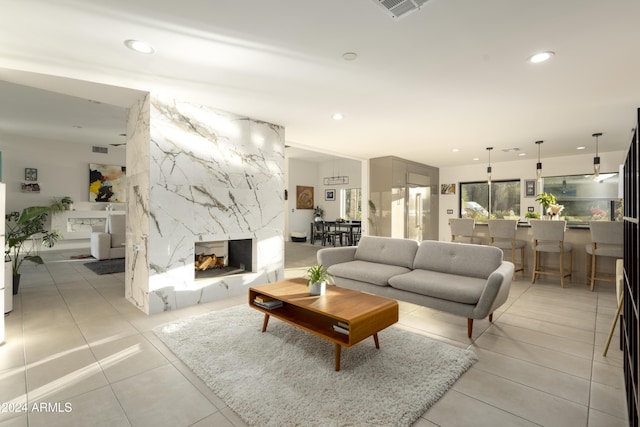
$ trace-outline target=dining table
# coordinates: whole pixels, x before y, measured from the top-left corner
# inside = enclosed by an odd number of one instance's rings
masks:
[[[329,229],[335,231],[343,231],[347,238],[347,244],[355,246],[357,243],[354,238],[357,233],[361,227],[361,221],[337,221],[324,221],[324,225]],[[316,239],[316,227],[314,221],[310,225],[311,243],[314,244]],[[340,240],[342,245],[342,237]],[[335,239],[334,241],[334,247],[335,245]]]

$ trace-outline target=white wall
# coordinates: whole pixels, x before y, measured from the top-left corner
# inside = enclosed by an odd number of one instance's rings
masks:
[[[473,165],[440,168],[440,184],[447,184],[456,183],[456,195],[440,195],[439,216],[439,240],[450,241],[450,229],[447,220],[452,217],[457,217],[459,210],[458,202],[459,182],[479,181],[486,180],[486,162],[479,162]],[[540,208],[534,197],[524,197],[524,180],[535,179],[537,157],[524,160],[496,163],[492,162],[492,180],[503,180],[518,179],[522,180],[521,191],[521,217],[527,212],[527,208],[531,206],[535,207],[536,212],[540,212]],[[552,158],[541,158],[542,166],[542,176],[551,176],[585,174],[593,174],[593,153]],[[619,165],[624,163],[626,151],[616,151],[614,152],[600,153],[602,173],[619,171]],[[453,214],[447,214],[448,209],[453,211]]]
[[[290,241],[290,232],[307,232],[309,239],[309,225],[313,218],[313,210],[309,209],[296,209],[296,186],[310,186],[314,187],[314,206],[318,200],[319,194],[317,180],[319,167],[318,163],[306,161],[298,159],[288,159],[287,164],[287,175],[285,178],[286,187],[288,190],[288,200],[285,201],[285,241]]]
[[[325,220],[334,220],[340,217],[340,189],[362,188],[361,181],[361,162],[356,160],[344,159],[336,159],[335,161],[325,162],[319,165],[315,203],[324,209],[324,216]],[[324,177],[345,176],[349,177],[349,184],[333,185],[324,185]],[[325,191],[330,189],[336,190],[335,201],[325,201]],[[364,194],[362,199],[366,200]]]
[[[89,163],[125,165],[126,156],[124,147],[109,147],[109,154],[93,153],[91,144],[82,145],[48,140],[41,140],[6,134],[0,134],[0,150],[2,154],[2,180],[6,185],[7,192],[6,203],[7,212],[18,211],[29,206],[50,204],[54,197],[70,196],[74,201],[74,209],[79,210],[101,210],[105,208],[105,203],[89,202]],[[21,185],[24,181],[24,168],[38,168],[38,180],[41,190],[38,194],[21,192]],[[73,247],[89,247],[89,239],[84,239],[80,241],[70,242],[59,241],[54,249]]]

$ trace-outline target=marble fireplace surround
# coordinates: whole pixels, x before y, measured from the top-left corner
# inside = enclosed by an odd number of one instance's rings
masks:
[[[130,109],[127,136],[127,243],[125,295],[132,303],[148,314],[175,309],[246,293],[250,286],[281,280],[284,270],[284,129],[280,126],[196,104],[150,94]],[[195,242],[235,240],[252,239],[252,271],[244,274],[194,280]]]

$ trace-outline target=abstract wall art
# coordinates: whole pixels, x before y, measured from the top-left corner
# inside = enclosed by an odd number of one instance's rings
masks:
[[[125,202],[126,188],[126,167],[115,165],[89,164],[89,202]]]
[[[314,203],[314,188],[310,186],[296,186],[296,209],[313,209]]]

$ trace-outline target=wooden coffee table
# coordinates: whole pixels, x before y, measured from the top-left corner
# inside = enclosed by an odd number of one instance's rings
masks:
[[[310,296],[306,280],[301,278],[253,287],[249,288],[249,305],[265,314],[262,331],[266,331],[270,316],[274,317],[334,343],[335,347],[335,370],[340,371],[341,347],[350,347],[373,335],[376,348],[380,349],[377,333],[398,321],[398,301],[335,286],[328,285],[324,296]],[[282,307],[271,309],[259,307],[254,302],[256,296],[264,296],[282,301]],[[335,331],[333,327],[340,322],[348,330],[348,334]]]

